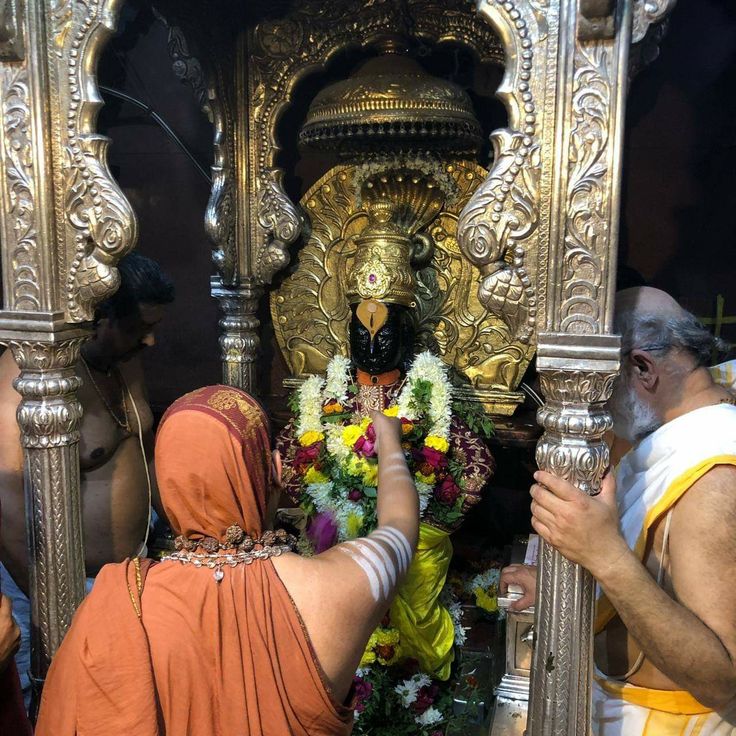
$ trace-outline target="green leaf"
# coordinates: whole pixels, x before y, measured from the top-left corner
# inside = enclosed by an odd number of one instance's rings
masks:
[[[299,415],[299,399],[298,390],[290,394],[287,401],[288,407],[296,419]]]
[[[472,401],[464,400],[455,400],[452,405],[453,411],[468,427],[471,431],[487,439],[493,436],[495,431],[493,422],[489,415],[485,412],[481,404]]]

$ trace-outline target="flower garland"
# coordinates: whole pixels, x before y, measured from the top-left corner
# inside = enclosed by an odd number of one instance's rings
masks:
[[[295,397],[297,449],[292,465],[302,481],[300,503],[310,521],[308,532],[313,551],[318,553],[339,542],[367,534],[375,528],[378,473],[375,430],[370,419],[355,414],[351,397],[357,394],[348,359],[338,355],[329,362],[325,378],[311,377],[302,384]],[[442,360],[424,352],[416,358],[395,401],[383,413],[400,419],[404,453],[417,488],[421,517],[450,525],[461,517],[464,498],[463,466],[450,458],[450,431],[452,416],[452,388]],[[376,725],[381,725],[381,733],[411,736],[439,736],[452,713],[451,684],[432,680],[429,675],[420,672],[406,673],[400,632],[391,625],[388,615],[370,637],[354,680],[356,696],[356,734],[373,733]],[[463,644],[466,633],[460,622],[461,606],[448,590],[442,596],[455,624],[455,643]],[[393,730],[384,731],[389,711]]]
[[[357,393],[350,371],[350,360],[338,354],[328,364],[325,380],[313,375],[303,383],[296,396],[296,431],[300,446],[294,460],[294,468],[301,478],[303,491],[300,503],[310,518],[323,517],[311,526],[315,551],[319,552],[337,542],[370,533],[376,524],[375,512],[378,476],[375,430],[370,419],[356,416],[350,408],[350,395]],[[464,497],[462,468],[448,459],[452,406],[452,387],[442,360],[425,351],[415,359],[395,403],[384,411],[387,415],[399,417],[402,425],[402,445],[418,491],[421,515],[443,524],[452,524],[461,516]]]

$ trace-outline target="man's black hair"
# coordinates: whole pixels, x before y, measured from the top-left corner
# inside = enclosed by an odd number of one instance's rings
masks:
[[[98,306],[96,314],[97,319],[105,317],[118,319],[137,314],[140,304],[168,304],[173,301],[175,292],[173,283],[161,269],[158,263],[136,252],[132,252],[121,259],[117,266],[120,276],[120,286],[113,296]]]

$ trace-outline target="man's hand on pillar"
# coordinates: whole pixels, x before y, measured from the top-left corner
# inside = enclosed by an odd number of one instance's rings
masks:
[[[566,558],[585,567],[598,579],[630,551],[619,531],[619,524],[615,493],[616,488],[614,476],[610,472],[604,477],[600,493],[596,496],[589,496],[567,481],[545,471],[537,471],[534,476],[536,482],[530,490],[533,528],[544,540],[558,549]]]

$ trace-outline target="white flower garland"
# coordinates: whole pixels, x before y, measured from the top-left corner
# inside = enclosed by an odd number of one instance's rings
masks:
[[[467,632],[468,628],[462,625],[462,606],[460,602],[453,592],[451,587],[448,583],[443,589],[440,596],[440,603],[449,611],[454,627],[454,643],[458,646],[463,646],[467,640]]]
[[[335,355],[328,364],[326,372],[326,383],[323,394],[324,399],[333,399],[342,404],[346,403],[348,399],[347,391],[350,380],[350,360],[346,357],[342,355]]]
[[[348,402],[348,389],[351,380],[349,359],[341,355],[336,355],[331,359],[326,372],[326,380],[316,375],[308,377],[298,390],[299,415],[296,424],[297,439],[310,432],[318,433],[324,436],[327,452],[341,464],[349,461],[353,453],[343,440],[343,424],[323,421],[323,405],[333,400],[343,403]],[[406,382],[398,397],[398,415],[411,420],[416,418],[410,408],[413,389],[417,380],[428,380],[432,386],[429,405],[429,419],[431,423],[429,434],[447,440],[450,432],[452,390],[443,361],[427,351],[417,356],[406,378]],[[319,513],[327,511],[334,513],[341,541],[348,538],[348,520],[351,515],[362,519],[364,515],[360,504],[346,499],[333,498],[333,483],[329,482],[306,484],[305,489]],[[420,514],[424,514],[430,502],[434,487],[420,481],[415,481],[419,499]]]
[[[417,380],[424,380],[429,382],[432,386],[429,405],[429,417],[431,424],[428,434],[448,440],[450,435],[450,428],[452,416],[452,388],[447,373],[447,368],[441,359],[426,351],[417,356],[406,377],[405,384],[398,398],[399,416],[412,420],[416,419],[411,406],[414,387]]]
[[[298,390],[298,398],[299,414],[296,426],[297,438],[311,431],[322,432],[322,392],[325,381],[319,376],[313,375],[306,379]]]

